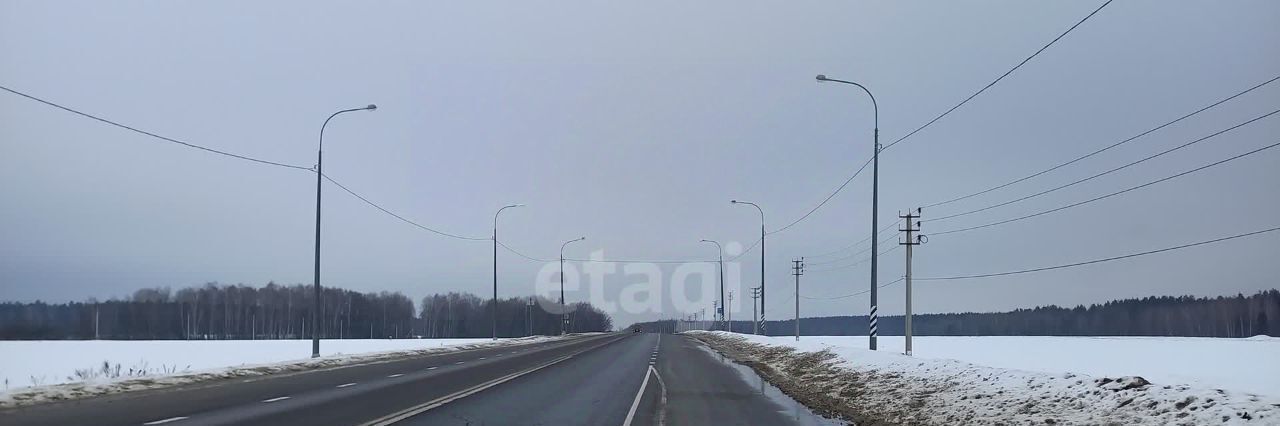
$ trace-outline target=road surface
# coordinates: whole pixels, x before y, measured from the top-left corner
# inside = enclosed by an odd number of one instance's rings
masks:
[[[288,425],[638,425],[831,424],[784,397],[742,367],[729,363],[693,339],[675,335],[617,333],[583,336],[557,341],[454,352],[309,372],[222,381],[47,404],[0,412],[0,424],[45,425],[206,425],[211,424]]]

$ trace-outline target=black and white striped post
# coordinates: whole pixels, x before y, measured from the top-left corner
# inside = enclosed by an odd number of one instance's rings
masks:
[[[869,322],[869,336],[874,343],[877,335],[877,324],[878,320],[877,307],[873,304],[870,309]]]

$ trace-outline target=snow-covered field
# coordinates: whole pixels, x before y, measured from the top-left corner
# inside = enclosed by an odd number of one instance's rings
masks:
[[[1005,424],[1016,423],[1099,424],[1195,424],[1218,423],[1280,424],[1280,339],[1262,337],[1247,339],[1159,338],[993,337],[918,337],[913,340],[914,358],[901,355],[902,337],[880,337],[880,351],[868,351],[866,337],[802,337],[799,342],[787,337],[766,337],[716,332],[691,332],[699,337],[755,366],[779,386],[808,398],[811,404],[870,422],[941,424]]]
[[[1100,376],[1141,376],[1155,384],[1181,384],[1280,397],[1280,338],[1262,336],[1245,339],[1179,337],[1084,337],[1020,336],[915,336],[913,340],[913,355],[918,358],[951,359],[987,366],[1044,372],[1054,374],[1069,372]],[[868,342],[867,336],[802,336],[798,345],[792,337],[750,337],[754,341],[786,344],[802,350],[818,350],[828,346],[866,349]],[[903,336],[879,336],[878,341],[879,351],[902,354],[904,345]]]
[[[181,382],[185,376],[198,380],[229,375],[251,375],[310,368],[318,368],[400,354],[409,351],[454,350],[491,344],[491,339],[321,340],[322,359],[310,360],[311,340],[145,341],[0,341],[0,378],[4,384],[0,391],[0,406],[7,400],[19,399],[28,387],[58,388],[57,384],[77,383],[72,393],[60,388],[52,390],[72,397],[84,392],[91,394],[125,389],[80,388],[78,384],[98,385],[127,382],[131,379],[174,377],[170,382]],[[543,338],[501,339],[495,344],[507,344],[538,341]]]

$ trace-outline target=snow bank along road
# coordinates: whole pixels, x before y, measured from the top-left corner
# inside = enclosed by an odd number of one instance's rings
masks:
[[[1161,358],[1177,358],[1174,354],[1148,353],[1148,365],[1128,368],[1098,361],[1100,371],[1118,371],[1119,375],[1093,375],[1077,372],[1044,372],[984,365],[944,358],[911,357],[889,351],[869,351],[864,338],[803,337],[799,342],[786,338],[699,331],[688,333],[736,359],[753,366],[774,383],[808,405],[863,423],[878,424],[998,425],[1003,424],[1142,425],[1256,424],[1280,426],[1280,397],[1148,379],[1152,377],[1178,377],[1169,373],[1178,367]],[[1068,348],[1094,346],[1101,351],[1124,352],[1124,344],[1105,345],[1126,340],[1069,340],[1057,338],[990,339],[986,341],[1047,345],[1063,353],[1042,353],[1051,360],[1090,356],[1076,353]],[[1219,341],[1216,349],[1267,353],[1268,339]],[[1278,358],[1258,358],[1252,364],[1216,367],[1225,371],[1253,371],[1267,376]],[[995,346],[968,354],[967,359],[984,358],[998,364],[1011,362],[1005,356],[980,353],[1003,350]],[[1205,363],[1222,362],[1201,348]],[[1010,347],[1002,349],[1022,354],[1037,351]],[[1222,359],[1247,360],[1251,357],[1234,354]],[[1187,344],[1198,341],[1183,341],[1174,346],[1212,346]],[[1148,347],[1158,340],[1144,340],[1139,347]],[[1026,366],[1046,361],[1025,360]]]
[[[81,369],[98,370],[105,362],[112,367],[118,366],[124,371],[139,370],[152,377],[174,373],[183,374],[208,372],[215,369],[230,369],[303,360],[311,352],[311,340],[291,339],[287,340],[156,340],[150,341],[126,340],[0,341],[0,376],[8,385],[7,391],[15,391],[26,387],[74,382],[78,379],[76,372]],[[325,360],[340,358],[367,358],[374,353],[400,351],[448,350],[473,345],[494,345],[490,338],[430,339],[322,339],[321,344]],[[104,378],[94,378],[93,383],[106,382]],[[509,341],[503,338],[498,344]]]
[[[257,424],[285,425],[468,424],[581,424],[585,425],[668,424],[806,424],[823,423],[806,410],[778,400],[732,365],[722,362],[695,340],[681,336],[626,333],[615,333],[509,346],[449,352],[316,371],[209,382],[22,407],[0,411],[0,424],[49,425],[57,424],[132,425]]]

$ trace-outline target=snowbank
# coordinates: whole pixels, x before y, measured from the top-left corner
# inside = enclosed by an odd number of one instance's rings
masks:
[[[531,343],[560,337],[540,337],[492,340],[486,338],[470,339],[321,340],[322,358],[310,359],[311,340],[149,341],[0,341],[0,374],[5,386],[0,392],[0,408],[48,400],[76,398],[232,377],[255,376],[332,367],[364,362],[373,362],[421,354],[472,349],[492,346]]]
[[[815,410],[862,423],[933,424],[1280,424],[1280,399],[1235,391],[1155,381],[1149,384],[1145,372],[1169,369],[1171,364],[1159,361],[1163,353],[1148,353],[1150,363],[1125,374],[1140,374],[1144,377],[1053,373],[987,366],[950,359],[932,359],[924,356],[908,357],[888,350],[874,351],[865,350],[866,338],[803,337],[799,343],[789,338],[775,338],[715,332],[689,332],[724,353],[751,366],[776,385]],[[1057,359],[1077,357],[1070,347],[1028,348],[1047,338],[1012,337],[1006,343],[1020,345],[1012,352],[1045,350],[1045,366]],[[1259,365],[1230,366],[1255,372],[1274,367],[1275,357]],[[984,345],[982,350],[1000,352],[999,345]],[[997,360],[1016,356],[990,355]],[[1202,356],[1197,362],[1217,362]]]
[[[1068,372],[1102,376],[1140,375],[1153,383],[1187,385],[1280,397],[1280,338],[1261,336],[1244,339],[1175,337],[1068,337],[1046,336],[918,336],[913,338],[913,355],[917,358],[952,359],[981,365],[1059,374]],[[754,341],[783,343],[807,351],[816,351],[829,346],[851,348],[867,348],[867,336],[802,336],[798,347],[792,337],[766,337],[750,336]],[[903,336],[881,336],[878,340],[880,352],[903,353]]]

